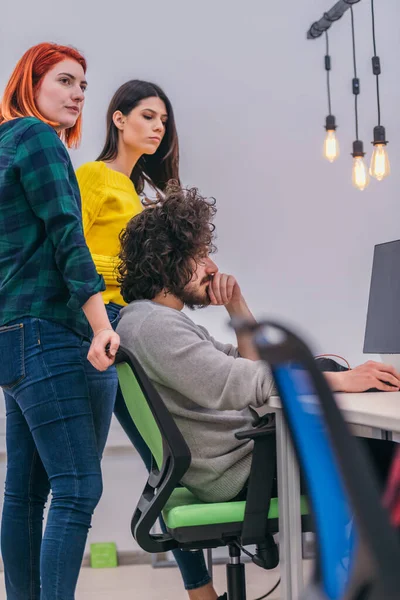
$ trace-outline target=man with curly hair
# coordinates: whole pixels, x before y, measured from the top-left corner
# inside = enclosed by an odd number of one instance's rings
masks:
[[[216,341],[204,327],[195,324],[182,310],[185,306],[191,308],[213,305],[224,306],[230,317],[253,318],[236,279],[231,275],[219,272],[216,264],[210,256],[215,249],[213,242],[215,201],[203,198],[196,189],[183,190],[172,183],[161,201],[133,218],[121,236],[119,275],[122,296],[128,304],[121,312],[121,320],[117,329],[123,345],[133,352],[160,394],[190,448],[193,462],[181,482],[204,501],[217,502],[239,497],[246,485],[251,465],[252,441],[236,439],[235,433],[250,428],[253,421],[249,406],[259,407],[266,403],[273,390],[272,375],[266,364],[259,360],[245,335],[237,335],[237,347]],[[325,374],[334,391],[363,391],[371,387],[399,390],[400,376],[392,367],[370,361],[350,371]]]

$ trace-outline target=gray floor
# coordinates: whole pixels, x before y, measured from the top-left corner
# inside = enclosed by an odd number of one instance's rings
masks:
[[[98,569],[82,568],[76,596],[76,600],[187,600],[187,596],[182,586],[178,572],[176,568],[164,568],[154,569],[147,565],[140,565],[136,566],[123,566],[112,569]],[[247,564],[246,568],[248,600],[253,600],[267,592],[276,582],[279,577],[279,569],[264,571],[252,564]],[[226,591],[225,574],[225,568],[222,564],[214,567],[214,579],[216,588],[219,593]],[[3,575],[1,572],[0,591],[0,600],[6,600]],[[267,600],[278,600],[280,596],[279,587]],[[308,573],[310,569],[310,561],[305,561],[305,569]]]

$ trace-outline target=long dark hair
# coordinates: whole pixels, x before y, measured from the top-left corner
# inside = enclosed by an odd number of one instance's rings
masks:
[[[113,121],[113,114],[118,110],[126,116],[143,100],[150,97],[159,97],[164,103],[167,110],[168,117],[165,134],[157,151],[152,155],[143,155],[138,161],[133,169],[130,177],[135,186],[136,191],[140,194],[143,190],[146,181],[163,191],[166,187],[168,181],[172,179],[179,182],[179,148],[178,139],[172,105],[167,96],[160,87],[152,83],[139,80],[131,80],[122,85],[115,93],[111,101],[107,112],[106,123],[107,131],[106,140],[102,151],[96,160],[101,161],[113,160],[117,156],[118,148],[118,130]]]

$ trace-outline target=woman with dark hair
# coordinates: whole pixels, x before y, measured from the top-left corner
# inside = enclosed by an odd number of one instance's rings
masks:
[[[0,107],[0,379],[6,406],[7,471],[1,527],[1,549],[8,600],[73,600],[91,518],[102,492],[100,456],[107,437],[95,431],[97,400],[86,377],[88,358],[98,373],[112,364],[120,339],[111,327],[100,292],[105,289],[104,281],[97,272],[83,235],[80,194],[72,165],[66,147],[79,145],[86,84],[86,61],[78,51],[70,47],[49,43],[41,43],[27,50],[16,66],[5,88]],[[43,512],[51,488],[52,497],[45,530],[43,534]],[[114,387],[108,390],[108,396],[115,392],[115,384],[110,380],[105,383]]]
[[[105,146],[96,161],[84,164],[76,171],[82,198],[83,223],[86,240],[99,273],[105,278],[106,288],[102,295],[109,318],[114,328],[118,326],[120,310],[126,305],[119,289],[117,265],[120,248],[119,236],[131,218],[143,210],[138,194],[144,193],[145,184],[152,187],[156,193],[162,193],[171,179],[179,183],[179,146],[172,105],[163,90],[155,84],[138,80],[132,80],[122,85],[113,96],[107,114],[107,130]],[[190,600],[217,600],[217,595],[211,583],[202,552],[184,552],[178,549],[174,554],[181,572]],[[149,470],[151,466],[151,454],[132,421],[118,389],[114,413]],[[106,380],[118,380],[114,368],[101,375],[92,369],[93,385],[98,384],[98,401],[108,407]],[[101,431],[101,422],[96,427]]]
[[[97,160],[106,163],[108,167],[115,168],[116,164],[121,166],[121,151],[128,155],[130,161],[123,164],[126,168],[138,194],[142,194],[145,181],[163,191],[170,179],[178,180],[179,162],[179,150],[178,139],[172,105],[168,98],[161,88],[153,83],[137,80],[132,80],[122,85],[113,96],[108,109],[106,121],[107,125],[107,132],[105,144]],[[151,130],[145,129],[146,121]]]

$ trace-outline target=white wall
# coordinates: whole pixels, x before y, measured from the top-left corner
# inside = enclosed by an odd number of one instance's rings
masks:
[[[95,158],[103,142],[106,105],[117,86],[132,77],[152,79],[164,87],[174,104],[180,136],[183,181],[217,198],[219,211],[217,220],[220,267],[235,272],[256,315],[277,315],[300,325],[316,343],[318,349],[343,353],[353,361],[361,361],[373,244],[398,237],[397,194],[400,178],[400,139],[397,118],[399,92],[397,59],[400,48],[397,18],[400,10],[396,0],[382,0],[376,9],[378,51],[382,59],[382,121],[387,129],[393,172],[390,178],[380,184],[375,181],[361,194],[350,185],[351,143],[354,139],[351,49],[349,14],[333,27],[331,35],[333,109],[338,121],[342,155],[339,162],[331,165],[320,157],[326,106],[323,38],[307,42],[304,35],[308,25],[330,6],[330,1],[272,2],[253,0],[247,4],[225,0],[194,2],[179,0],[134,3],[122,0],[114,5],[71,1],[57,13],[51,0],[21,1],[16,22],[13,4],[3,6],[0,28],[0,89],[20,55],[30,45],[47,39],[73,44],[84,52],[90,64],[83,144],[73,157],[75,165]],[[372,130],[376,122],[374,83],[370,67],[372,49],[369,4],[366,0],[355,6],[357,46],[361,90],[360,103],[360,133],[370,157]],[[220,310],[199,312],[199,321],[215,324],[220,335],[227,335]]]
[[[377,42],[383,70],[381,81],[382,122],[386,127],[393,175],[380,184],[375,181],[362,194],[351,187],[351,144],[354,138],[350,22],[348,13],[331,31],[333,111],[337,118],[342,156],[333,166],[320,158],[327,110],[323,56],[325,51],[324,40],[305,41],[307,27],[333,4],[333,0],[286,2],[207,0],[200,2],[184,0],[153,0],[151,4],[120,0],[116,3],[80,2],[74,0],[62,5],[49,0],[20,0],[17,21],[14,4],[3,5],[0,27],[0,88],[3,87],[17,59],[28,46],[47,39],[75,45],[84,52],[89,62],[87,99],[82,149],[72,154],[75,165],[96,158],[104,137],[105,109],[114,90],[127,79],[139,77],[152,80],[164,87],[174,106],[180,138],[183,182],[198,186],[205,194],[217,197],[218,261],[221,269],[235,273],[255,314],[278,317],[297,325],[314,343],[314,350],[344,354],[353,363],[361,360],[371,264],[374,244],[399,237],[400,134],[398,124],[399,82],[398,57],[400,52],[398,0],[383,0],[376,5]],[[355,6],[358,67],[361,80],[360,114],[360,136],[370,157],[372,133],[376,120],[375,84],[370,65],[372,49],[369,3],[365,0]],[[196,319],[209,327],[219,338],[230,338],[223,309],[210,309],[196,313]]]

